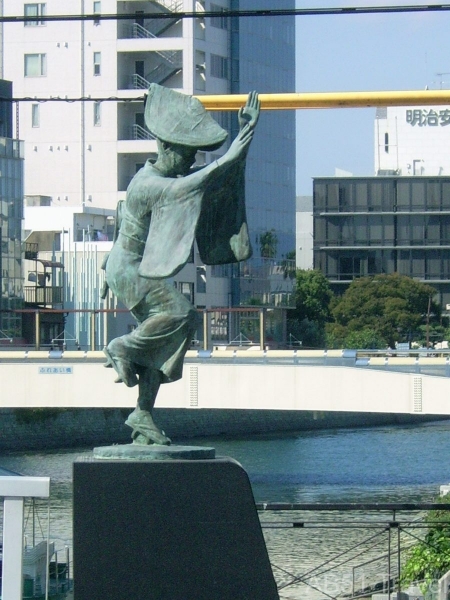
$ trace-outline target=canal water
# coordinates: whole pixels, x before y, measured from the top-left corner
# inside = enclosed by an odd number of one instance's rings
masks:
[[[335,503],[424,502],[433,501],[439,493],[440,485],[450,483],[450,420],[420,425],[315,431],[236,439],[206,438],[196,440],[197,445],[214,446],[218,456],[229,456],[239,461],[248,473],[256,502]],[[261,517],[269,553],[277,581],[281,587],[291,581],[295,575],[310,573],[308,581],[287,586],[280,590],[280,599],[314,599],[331,597],[348,590],[355,575],[354,566],[367,559],[361,553],[361,548],[367,549],[372,558],[384,553],[386,541],[383,523],[377,531],[380,515],[369,515],[375,529],[368,532],[367,526],[357,529],[348,529],[347,521],[361,522],[361,515],[345,515],[334,513],[312,513],[307,515],[295,513],[263,513]],[[92,456],[89,448],[70,450],[0,454],[0,466],[26,475],[51,477],[51,538],[61,547],[72,544],[72,483],[72,462]],[[356,574],[358,587],[368,582],[368,575],[380,581],[387,565],[373,565]],[[342,552],[346,543],[357,548],[338,561],[333,556]],[[292,521],[306,521],[316,522],[309,528],[291,528]],[[337,565],[332,573],[327,567],[332,563]],[[373,541],[363,541],[374,535]],[[391,518],[386,514],[382,520]]]

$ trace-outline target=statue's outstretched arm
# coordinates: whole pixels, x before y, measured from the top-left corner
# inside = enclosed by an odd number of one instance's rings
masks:
[[[240,131],[230,146],[226,153],[214,162],[183,177],[176,178],[171,181],[170,186],[172,196],[177,202],[187,194],[198,189],[207,184],[212,173],[220,174],[232,166],[241,162],[243,166],[254,134],[254,130],[258,121],[260,112],[260,101],[256,92],[250,92],[245,106],[240,109],[239,113]]]
[[[225,171],[232,166],[240,162],[244,163],[251,142],[254,134],[254,130],[248,123],[240,131],[225,154],[215,161],[203,168],[186,176],[171,180],[171,190],[175,198],[179,198],[193,190],[198,189],[207,184],[212,173],[220,173]]]

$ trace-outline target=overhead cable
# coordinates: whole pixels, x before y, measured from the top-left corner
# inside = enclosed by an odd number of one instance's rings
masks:
[[[7,102],[11,103],[22,102],[44,103],[49,102],[64,102],[68,103],[85,102],[141,102],[146,100],[146,95],[129,98],[120,98],[116,96],[104,97],[99,98],[91,97],[81,97],[73,98],[57,96],[51,96],[47,98],[39,97],[0,97],[0,102]]]
[[[318,92],[296,93],[259,93],[262,110],[310,109],[327,108],[365,108],[379,106],[434,106],[450,104],[450,90],[441,90],[380,91],[366,92]],[[140,96],[122,98],[115,96],[104,97],[100,98],[90,97],[71,98],[63,96],[51,96],[47,98],[35,97],[26,97],[0,98],[0,102],[10,102],[14,103],[29,102],[41,103],[50,102],[64,102],[68,103],[83,102],[144,102],[146,97],[146,90],[138,89]],[[206,109],[213,111],[230,111],[237,110],[244,105],[247,99],[247,94],[196,95]],[[450,108],[437,112],[433,108],[433,119],[441,119],[441,124],[450,125]]]
[[[167,11],[160,13],[140,13],[138,18],[146,20],[154,20],[171,18],[178,19],[209,18],[248,17],[309,16],[332,15],[345,15],[418,12],[435,12],[450,11],[450,4],[441,4],[374,6],[327,8],[267,9],[244,10],[202,11],[189,11],[175,12]],[[135,20],[137,15],[120,13],[110,14],[94,14],[23,16],[25,15],[7,16],[0,16],[0,23],[43,22],[80,21]]]

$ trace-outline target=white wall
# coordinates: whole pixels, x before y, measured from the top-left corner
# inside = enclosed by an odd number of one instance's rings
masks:
[[[296,268],[306,270],[313,268],[313,199],[309,196],[298,196],[296,200]]]
[[[450,378],[343,367],[304,366],[284,364],[261,364],[262,352],[254,352],[255,364],[222,364],[185,362],[183,380],[162,386],[155,405],[161,407],[184,408],[211,408],[337,411],[450,415]],[[127,407],[136,405],[137,389],[114,383],[115,375],[113,369],[104,369],[102,365],[102,353],[90,353],[98,362],[85,362],[84,353],[64,353],[65,360],[46,360],[47,352],[29,353],[28,358],[17,362],[10,362],[6,357],[8,353],[2,352],[0,356],[0,376],[2,383],[0,408],[19,407]],[[41,373],[42,368],[69,370],[70,372]]]
[[[31,127],[31,102],[21,102],[19,106],[19,133],[25,141],[25,195],[51,195],[56,206],[81,205],[83,188],[82,171],[86,174],[86,194],[95,195],[97,204],[114,207],[117,199],[116,155],[117,103],[111,102],[102,104],[102,126],[93,128],[93,107],[91,102],[79,103],[39,103],[40,120],[39,127]],[[116,22],[107,20],[97,27],[91,22],[66,22],[62,21],[31,27],[18,23],[4,29],[4,75],[13,82],[14,94],[19,97],[36,97],[40,98],[61,97],[79,98],[87,95],[104,97],[116,95]],[[43,77],[24,77],[24,54],[42,53],[46,55],[47,71]],[[82,11],[83,2],[71,0],[46,0],[47,14],[76,14]],[[102,76],[93,76],[93,52],[102,52]],[[14,0],[5,0],[4,15],[16,15],[18,7]],[[104,0],[101,5],[104,12],[116,12],[116,1]],[[87,145],[96,142],[91,153],[87,155]],[[100,194],[97,183],[100,179],[102,183]],[[84,139],[82,135],[83,123],[85,127]]]
[[[424,175],[429,176],[450,174],[450,154],[448,150],[450,146],[450,106],[426,106],[424,107],[390,107],[386,109],[387,117],[375,119],[375,173],[379,170],[399,170],[400,175]],[[388,134],[388,144],[385,148],[385,134]]]

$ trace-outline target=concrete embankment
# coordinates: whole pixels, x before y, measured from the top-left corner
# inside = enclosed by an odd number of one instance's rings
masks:
[[[237,436],[280,433],[351,427],[361,427],[400,424],[414,424],[450,418],[430,415],[340,412],[287,411],[276,410],[175,409],[155,408],[155,420],[175,442],[188,439],[212,436]],[[0,452],[86,447],[118,443],[129,443],[131,430],[123,423],[131,409],[59,409],[40,408],[36,409],[0,409]]]

